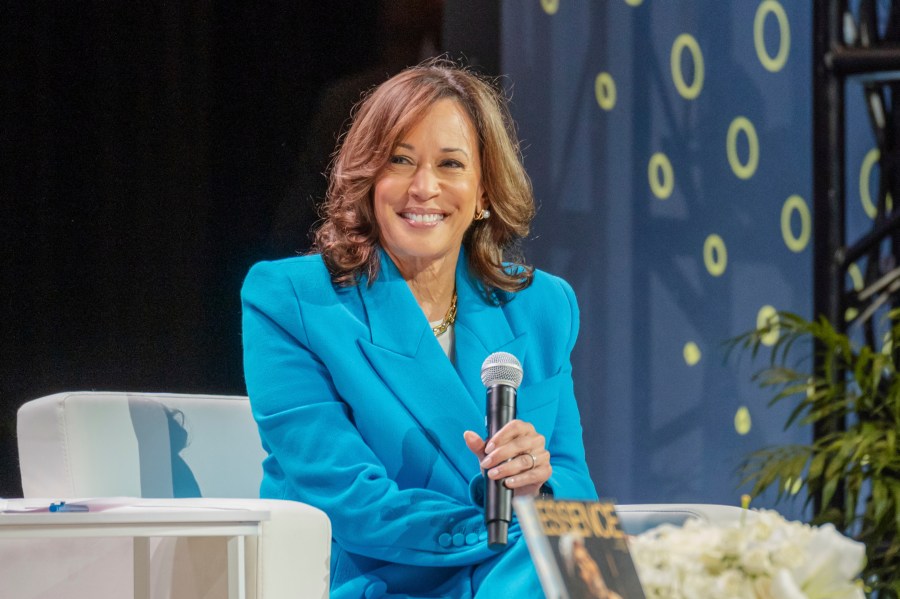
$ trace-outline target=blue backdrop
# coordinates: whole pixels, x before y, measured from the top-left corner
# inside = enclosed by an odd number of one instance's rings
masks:
[[[589,464],[600,493],[624,503],[666,501],[739,503],[737,464],[752,451],[768,444],[808,440],[809,432],[782,432],[788,407],[767,408],[768,397],[750,381],[762,362],[725,354],[725,341],[752,328],[775,309],[810,315],[812,294],[811,1],[520,0],[502,3],[502,66],[540,209],[526,255],[537,265],[571,281],[582,308],[582,330],[574,358],[576,389],[583,417]],[[857,188],[861,168],[875,190],[877,166],[869,174],[863,160],[873,147],[858,86],[849,85],[850,142],[848,156],[849,223],[857,230],[870,224]],[[772,505],[771,497],[762,497],[754,505]]]

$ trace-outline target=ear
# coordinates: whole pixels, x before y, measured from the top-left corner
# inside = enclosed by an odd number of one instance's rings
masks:
[[[486,192],[483,187],[480,183],[478,189],[478,194],[476,202],[476,208],[478,212],[479,212],[485,209],[490,209],[490,204],[488,200]]]

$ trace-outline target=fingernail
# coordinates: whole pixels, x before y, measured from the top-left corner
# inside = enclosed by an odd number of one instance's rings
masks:
[[[482,468],[486,468],[490,465],[491,461],[491,460],[490,456],[486,456],[480,463],[480,464]]]
[[[490,453],[494,451],[495,447],[493,443],[494,442],[490,442],[486,445],[485,449],[485,453]]]
[[[489,476],[494,477],[498,476],[500,472],[500,470],[499,468],[495,468],[489,471]]]

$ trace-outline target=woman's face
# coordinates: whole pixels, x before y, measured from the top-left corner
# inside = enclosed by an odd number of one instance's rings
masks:
[[[374,210],[380,233],[381,244],[401,269],[420,269],[449,256],[455,263],[465,232],[472,222],[476,211],[484,207],[484,194],[481,182],[481,165],[476,132],[468,116],[455,100],[444,99],[435,103],[395,146],[387,165],[376,179],[374,187]]]

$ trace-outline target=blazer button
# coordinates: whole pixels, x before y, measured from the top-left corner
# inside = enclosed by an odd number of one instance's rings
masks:
[[[482,530],[478,535],[478,540],[483,541],[487,540],[488,536],[488,534],[486,530]]]
[[[465,543],[468,545],[475,545],[478,541],[478,536],[476,533],[472,532],[473,533],[468,533],[465,538]]]
[[[465,542],[465,536],[461,533],[457,533],[453,535],[452,540],[454,546],[459,547],[463,546]]]
[[[442,533],[438,538],[438,543],[443,547],[448,547],[451,545],[452,541],[451,535],[447,533]]]
[[[379,580],[366,588],[364,594],[365,599],[370,599],[383,597],[387,591],[387,586],[385,582]]]

